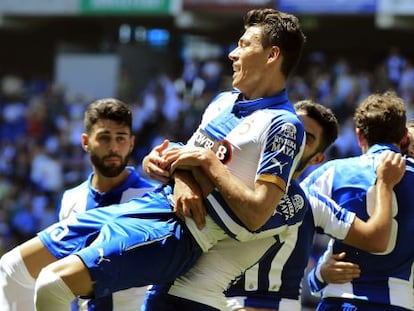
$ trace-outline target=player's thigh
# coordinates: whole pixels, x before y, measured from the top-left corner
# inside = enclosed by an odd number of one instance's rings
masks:
[[[27,241],[19,246],[20,253],[23,261],[26,267],[30,274],[33,278],[37,278],[38,275],[41,269],[51,263],[57,260],[55,256],[49,251],[38,237],[35,237]]]
[[[55,262],[49,265],[45,268],[52,271],[60,277],[71,290],[75,296],[89,296],[93,291],[93,283],[88,270],[84,263],[78,256],[74,255],[70,255]]]

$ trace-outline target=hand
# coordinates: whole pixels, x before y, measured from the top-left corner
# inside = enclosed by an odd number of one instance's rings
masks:
[[[169,140],[164,140],[161,144],[156,146],[152,150],[148,155],[143,158],[142,164],[144,171],[149,177],[162,183],[167,183],[171,177],[168,168],[168,163],[164,160],[163,154],[167,149],[169,144]]]
[[[215,155],[212,151],[204,148],[198,147],[184,147],[180,149],[173,149],[169,150],[165,153],[164,158],[170,167],[170,173],[172,173],[177,169],[190,169],[195,166],[201,166],[209,161],[214,160],[219,161]]]
[[[327,283],[338,283],[336,284],[346,283],[351,281],[355,278],[359,277],[361,272],[359,266],[359,265],[349,262],[342,261],[345,257],[347,253],[343,252],[339,254],[331,254],[328,260],[322,263],[320,273],[323,279]]]
[[[377,168],[377,178],[379,182],[382,182],[392,188],[399,183],[403,176],[405,171],[405,160],[400,153],[396,153],[392,151],[388,151],[390,152],[385,152],[382,156],[381,161]]]
[[[174,196],[175,202],[174,211],[179,218],[183,220],[185,216],[193,219],[197,226],[201,230],[205,225],[206,209],[204,204],[203,195],[202,189],[193,177],[191,172],[183,171],[177,171],[174,175],[175,182],[174,189]]]

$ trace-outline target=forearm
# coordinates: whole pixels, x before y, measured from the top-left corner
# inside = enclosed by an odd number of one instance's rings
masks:
[[[274,184],[262,182],[256,182],[253,190],[249,188],[244,182],[234,175],[223,165],[218,161],[206,161],[203,165],[203,170],[207,175],[214,186],[218,190],[225,201],[240,220],[251,230],[255,230],[259,228],[270,218],[278,204],[284,192]]]
[[[391,231],[393,208],[392,210],[393,200],[393,187],[388,184],[383,182],[382,180],[378,180],[376,187],[375,200],[375,207],[373,213],[367,222],[369,226],[370,231],[370,236],[372,236],[379,251],[385,251],[388,244]]]

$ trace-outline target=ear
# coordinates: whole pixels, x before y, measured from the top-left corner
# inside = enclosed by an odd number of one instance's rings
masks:
[[[279,47],[277,46],[272,46],[270,49],[269,53],[268,58],[269,61],[273,61],[279,59],[280,55],[281,57],[281,52]]]
[[[317,154],[313,156],[311,160],[310,159],[309,164],[314,165],[320,164],[320,163],[324,162],[326,157],[324,153],[320,152],[317,153]]]
[[[358,142],[359,147],[362,148],[366,147],[367,143],[366,144],[366,140],[361,131],[359,128],[356,128],[355,130]]]
[[[367,141],[363,134],[359,128],[356,128],[356,134],[358,142],[359,147],[360,147],[362,153],[366,153],[370,146],[369,146]]]
[[[85,151],[88,152],[88,135],[86,133],[82,133],[81,140],[82,146]]]

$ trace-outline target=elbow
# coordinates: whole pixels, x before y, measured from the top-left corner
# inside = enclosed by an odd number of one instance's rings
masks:
[[[264,215],[259,215],[259,213],[253,213],[248,217],[243,221],[243,222],[246,228],[251,231],[256,231],[260,229],[266,223],[269,218],[270,217],[264,217]]]
[[[379,253],[385,252],[387,249],[388,243],[382,243],[382,244],[377,246],[372,252]]]
[[[377,253],[381,253],[386,251],[388,246],[388,239],[376,239],[370,243],[366,250],[370,252]]]

